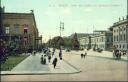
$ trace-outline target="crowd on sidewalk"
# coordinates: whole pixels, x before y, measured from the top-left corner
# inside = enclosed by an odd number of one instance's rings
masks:
[[[46,64],[46,56],[48,60],[48,63],[52,63],[54,68],[56,67],[58,60],[58,59],[55,53],[56,51],[56,49],[54,47],[53,50],[48,49],[50,48],[47,48],[43,49],[43,55],[41,57],[41,62],[42,64]],[[62,59],[62,50],[60,48],[59,56],[61,62]]]

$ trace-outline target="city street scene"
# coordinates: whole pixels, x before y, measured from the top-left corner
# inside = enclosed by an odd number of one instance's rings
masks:
[[[100,82],[107,81],[128,81],[128,20],[128,0],[1,0],[0,9],[0,71],[1,77],[0,82],[6,82],[10,81],[15,82],[30,82],[45,81],[43,82],[50,81],[59,81],[57,82],[66,81],[102,81]]]

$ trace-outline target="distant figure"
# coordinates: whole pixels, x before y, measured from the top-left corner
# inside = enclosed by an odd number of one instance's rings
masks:
[[[41,63],[44,64],[44,58],[42,54],[41,59]]]
[[[53,61],[54,68],[55,68],[57,63],[57,59],[56,57]]]
[[[61,61],[62,59],[62,50],[60,48],[59,57]]]
[[[83,57],[83,53],[81,53],[81,60]]]
[[[44,58],[43,63],[46,64],[46,55],[44,55]]]

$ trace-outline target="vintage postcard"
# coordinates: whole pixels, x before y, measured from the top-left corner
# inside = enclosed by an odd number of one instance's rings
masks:
[[[10,81],[15,82],[36,82],[41,81],[45,82],[47,81],[51,82],[58,81],[58,82],[65,81],[122,81],[128,81],[128,70],[127,72],[128,66],[128,0],[0,0],[0,58],[1,82],[6,82]]]

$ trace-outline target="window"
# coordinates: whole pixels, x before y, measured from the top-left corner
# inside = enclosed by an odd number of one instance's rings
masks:
[[[125,45],[123,45],[123,48],[125,48]]]
[[[122,29],[119,30],[122,31]]]
[[[127,50],[128,48],[128,43],[127,45]]]
[[[122,40],[122,35],[120,35],[120,40]]]
[[[117,42],[118,40],[118,35],[117,37]]]
[[[107,42],[109,42],[109,38],[107,38]]]
[[[116,38],[114,35],[114,40],[115,42]]]
[[[124,40],[126,40],[125,35],[124,33]]]
[[[14,24],[15,33],[18,34],[19,32],[19,24]]]
[[[125,32],[125,27],[124,30]]]
[[[120,47],[121,49],[121,44]]]
[[[118,28],[117,31],[118,33]]]
[[[5,33],[8,34],[9,34],[10,30],[10,28],[9,27],[5,27]]]

